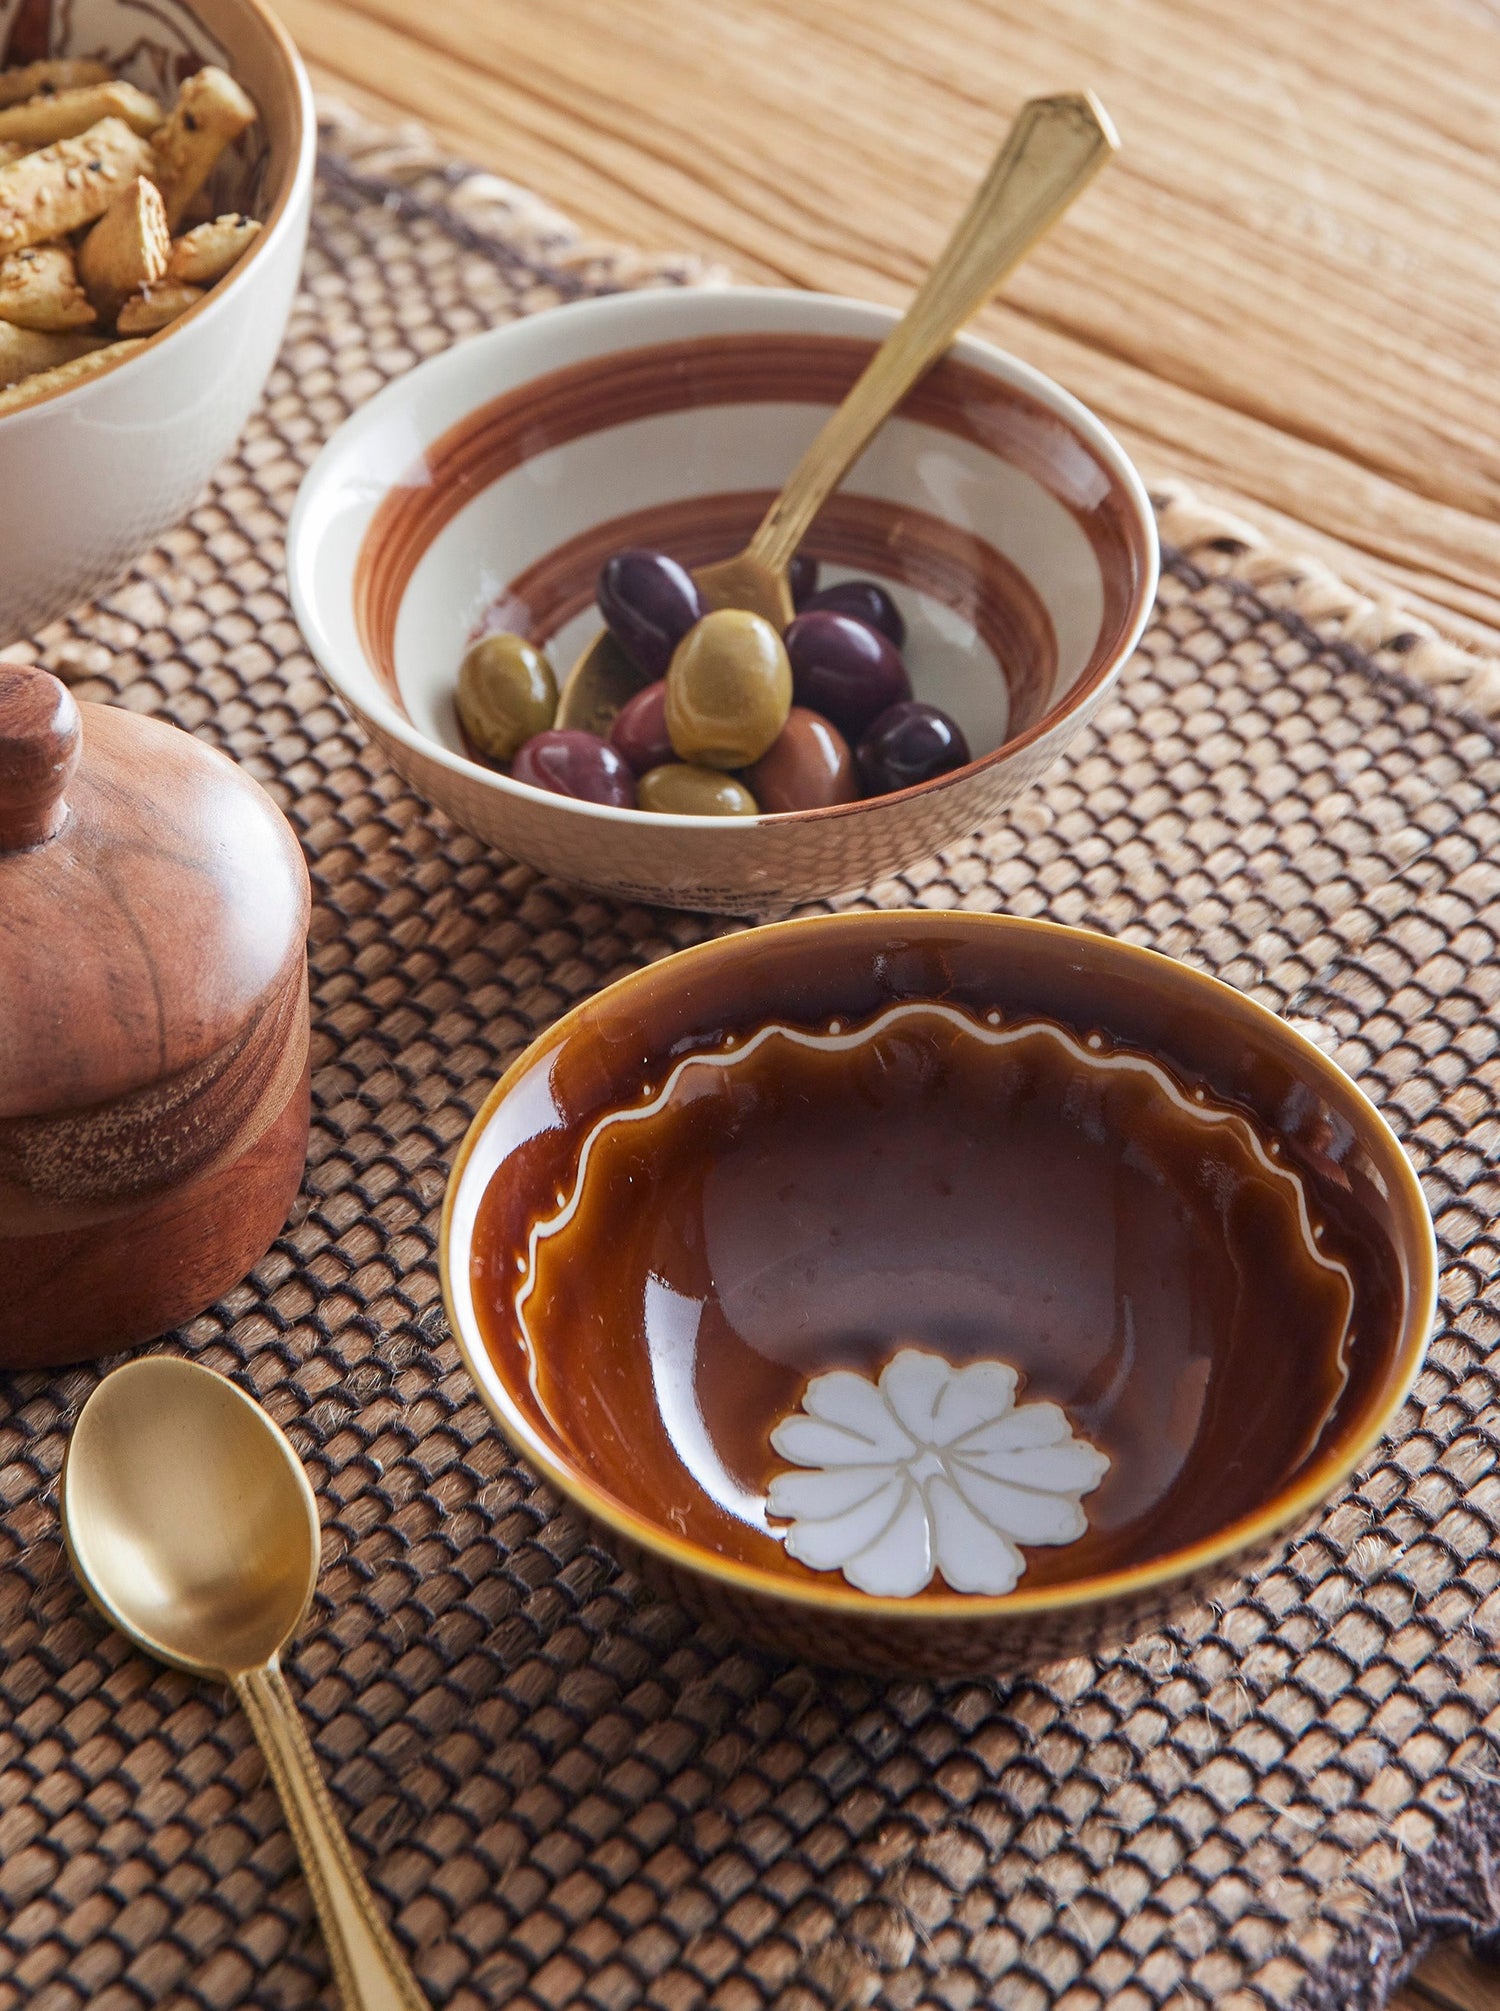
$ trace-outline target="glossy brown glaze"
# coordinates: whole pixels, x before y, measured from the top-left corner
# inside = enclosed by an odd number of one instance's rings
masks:
[[[46,673],[21,669],[0,679],[0,806],[51,797],[66,808],[49,836],[0,857],[0,1262],[11,1289],[0,1299],[0,1365],[62,1360],[141,1339],[187,1318],[238,1279],[278,1231],[301,1175],[307,1132],[306,872],[294,836],[267,796],[235,765],[176,729],[108,707],[81,707]],[[69,774],[67,749],[82,711],[82,758]],[[15,750],[30,738],[30,768]]]
[[[574,1208],[554,1231],[546,1218],[523,1276],[496,1197],[475,1239],[492,1341],[518,1321],[537,1363],[535,1394],[561,1439],[588,1445],[594,1475],[613,1493],[721,1555],[815,1581],[758,1522],[777,1458],[768,1435],[799,1403],[810,1376],[841,1366],[876,1377],[902,1346],[915,1345],[955,1364],[998,1358],[1022,1371],[1024,1398],[1053,1400],[1113,1464],[1087,1505],[1089,1533],[1074,1544],[1030,1553],[1029,1588],[1128,1567],[1208,1537],[1298,1471],[1345,1406],[1361,1402],[1370,1361],[1345,1371],[1354,1271],[1385,1292],[1366,1231],[1327,1196],[1313,1228],[1304,1227],[1302,1182],[1280,1171],[1246,1126],[1102,1042],[1098,1054],[1036,1021],[1005,1030],[927,1010],[876,1021],[856,1048],[820,1039],[821,1027],[743,1036],[718,1056],[674,1070],[668,1100],[642,1119],[640,1087],[595,1132]],[[1385,1299],[1368,1310],[1389,1329]]]
[[[539,1041],[502,1085],[483,1121],[505,1156],[480,1205],[466,1293],[448,1292],[460,1332],[483,1338],[479,1381],[513,1434],[648,1571],[769,1644],[881,1668],[984,1667],[1117,1637],[1311,1509],[1392,1415],[1424,1347],[1434,1291],[1431,1229],[1414,1179],[1380,1118],[1339,1071],[1248,1000],[1164,959],[1086,933],[992,917],[872,913],[781,925],[702,946],[615,985]],[[896,1340],[916,1337],[957,1359],[990,1350],[1000,1330],[1033,1395],[1055,1396],[1116,1461],[1089,1505],[1091,1532],[1072,1548],[1034,1551],[1018,1592],[1005,1598],[873,1600],[792,1562],[768,1534],[722,1504],[738,1486],[752,1501],[777,1463],[764,1438],[818,1366],[877,1363]],[[1000,1056],[899,1015],[900,1033],[849,1069],[782,1055],[742,1077],[693,1062],[767,1024],[845,1027],[912,1000],[940,1001],[986,1026],[1049,1022],[1075,1039],[1071,1051],[1015,1043]],[[589,1131],[683,1070],[651,1149],[603,1128],[581,1227],[537,1262],[537,1286],[517,1315],[533,1231],[569,1200]],[[661,1401],[661,1339],[640,1312],[649,1276],[702,1308],[676,1369],[677,1407]],[[1294,1233],[1290,1181],[1271,1167],[1284,1164],[1304,1195],[1317,1251]],[[1155,1086],[1166,1080],[1203,1109],[1232,1115],[1208,1129]],[[1113,1078],[1078,1058],[1153,1062]],[[684,1392],[708,1436],[683,1434]],[[1352,1314],[1333,1266],[1352,1278]]]
[[[594,431],[666,412],[754,402],[838,404],[868,361],[875,344],[850,337],[760,333],[657,344],[593,359],[535,380],[473,412],[428,449],[418,476],[389,492],[374,516],[356,561],[352,601],[362,646],[385,686],[395,694],[395,624],[406,588],[422,556],[461,508],[521,462]],[[1073,705],[1117,660],[1121,635],[1130,627],[1152,568],[1129,497],[1119,476],[1105,467],[1059,415],[1001,379],[950,356],[929,372],[902,403],[901,416],[973,443],[1029,474],[1072,515],[1098,556],[1106,603],[1090,660],[1064,701]],[[564,599],[581,607],[592,590],[592,573],[569,571]],[[623,542],[642,541],[644,512],[613,527]],[[1011,735],[1037,730],[1059,709],[1054,703]],[[888,549],[899,539],[899,526],[888,523],[880,534]],[[821,553],[825,543],[822,516],[811,547]],[[871,556],[843,561],[876,569]],[[730,549],[720,538],[704,558]],[[1031,626],[1020,609],[1006,619]]]

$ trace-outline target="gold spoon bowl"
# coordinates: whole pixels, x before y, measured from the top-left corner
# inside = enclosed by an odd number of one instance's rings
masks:
[[[267,1412],[222,1376],[182,1359],[162,1356],[135,1360],[105,1377],[82,1409],[60,1477],[61,1522],[71,1566],[93,1602],[137,1647],[195,1676],[229,1682],[249,1717],[281,1799],[311,1889],[341,1994],[353,2011],[426,2011],[426,2002],[389,1932],[350,1850],[280,1667],[280,1654],[306,1613],[320,1562],[320,1526],[314,1495],[295,1451]]]

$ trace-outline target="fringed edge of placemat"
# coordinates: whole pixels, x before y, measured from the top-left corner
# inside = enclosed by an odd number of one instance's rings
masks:
[[[563,300],[652,286],[708,286],[728,284],[728,268],[688,253],[649,254],[586,238],[573,223],[535,193],[496,174],[456,161],[423,125],[414,121],[393,125],[378,124],[341,99],[320,93],[317,98],[321,174],[331,183],[379,202],[392,211],[438,222],[454,239],[529,277]]]
[[[1439,1943],[1463,1938],[1496,1974],[1496,2003],[1500,2005],[1500,1862],[1494,1840],[1500,1821],[1500,1783],[1485,1778],[1471,1788],[1467,1807],[1447,1821],[1435,1841],[1411,1863],[1401,1882],[1401,1905],[1373,1911],[1345,1935],[1329,1959],[1307,1978],[1296,1998],[1298,2011],[1381,2011]]]
[[[1295,619],[1327,646],[1354,652],[1380,669],[1440,696],[1445,702],[1479,720],[1500,721],[1500,656],[1482,653],[1449,636],[1406,604],[1395,589],[1376,595],[1352,585],[1320,559],[1283,548],[1243,518],[1198,496],[1186,482],[1168,478],[1150,486],[1162,542],[1206,575],[1251,592],[1261,605]]]

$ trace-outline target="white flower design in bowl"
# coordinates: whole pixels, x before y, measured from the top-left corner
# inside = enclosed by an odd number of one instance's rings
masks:
[[[955,1367],[939,1355],[903,1347],[876,1380],[849,1370],[834,1370],[811,1379],[799,1411],[779,1422],[770,1435],[772,1447],[798,1469],[774,1476],[767,1498],[768,1514],[791,1525],[782,1534],[788,1553],[815,1570],[839,1570],[854,1587],[877,1596],[911,1597],[928,1586],[936,1570],[956,1592],[999,1596],[1014,1589],[1027,1564],[1020,1545],[1061,1545],[1077,1540],[1088,1528],[1080,1498],[1097,1487],[1111,1464],[1106,1454],[1073,1433],[1065,1412],[1052,1401],[1016,1405],[1017,1370],[998,1360]]]

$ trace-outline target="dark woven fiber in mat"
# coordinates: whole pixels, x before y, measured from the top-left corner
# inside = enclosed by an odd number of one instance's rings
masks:
[[[1111,1660],[1064,1662],[1013,1684],[885,1685],[762,1662],[623,1578],[499,1443],[458,1364],[437,1306],[434,1237],[446,1162],[486,1086],[526,1039],[578,997],[713,926],[586,897],[498,858],[424,809],[349,727],[303,651],[283,594],[281,534],[298,478],[323,437],[384,379],[465,332],[572,292],[691,277],[589,249],[525,196],[344,124],[331,129],[306,284],[269,398],[200,507],[111,594],[39,640],[82,695],[164,715],[236,754],[288,810],[313,864],[314,1116],[311,1166],[295,1219],[252,1279],[170,1344],[234,1375],[291,1431],[323,1504],[327,1563],[290,1670],[340,1807],[433,2001],[554,2011],[1017,2007],[1375,2006],[1434,1929],[1495,1919],[1487,1839],[1500,1834],[1492,1729],[1500,1694],[1494,1151],[1500,1138],[1500,742],[1481,717],[1496,671],[1311,569],[1289,566],[1173,491],[1162,499],[1170,550],[1159,612],[1112,705],[1008,823],[872,892],[871,903],[996,908],[1093,925],[1201,964],[1319,1031],[1393,1119],[1424,1175],[1444,1248],[1442,1324],[1400,1432],[1288,1558]],[[307,1895],[247,1724],[219,1692],[148,1664],[100,1625],[72,1583],[57,1539],[54,1476],[93,1369],[0,1382],[0,2011],[312,2005],[329,1987]]]

